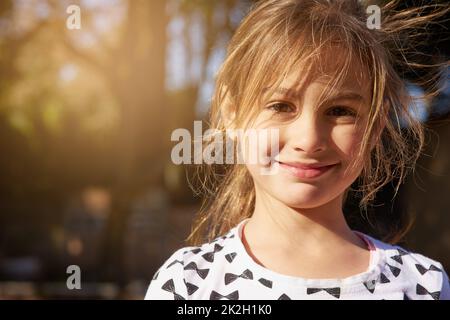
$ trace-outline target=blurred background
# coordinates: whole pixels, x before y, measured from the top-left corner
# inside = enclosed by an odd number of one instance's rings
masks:
[[[194,196],[187,183],[187,168],[174,165],[170,159],[170,133],[177,128],[193,129],[193,120],[205,120],[214,86],[214,75],[224,58],[227,43],[253,1],[249,0],[86,0],[75,1],[54,0],[0,0],[0,299],[37,299],[83,298],[108,299],[142,299],[153,274],[175,249],[183,246],[201,199]],[[430,101],[422,101],[417,115],[430,129],[424,154],[417,166],[415,175],[410,177],[393,200],[394,190],[388,186],[381,192],[372,213],[382,219],[389,219],[393,212],[404,212],[415,216],[416,223],[404,242],[406,247],[438,260],[450,271],[450,69],[445,67],[439,83],[442,93]],[[422,49],[429,54],[449,58],[447,20],[429,27],[429,36]],[[66,267],[74,264],[80,266],[82,290],[68,290]],[[71,14],[65,10],[74,3],[80,7],[81,29],[69,29],[65,23]],[[412,84],[421,74],[404,72],[412,94],[419,95],[425,89]],[[355,222],[354,227],[373,234],[368,226]],[[424,1],[404,1],[405,6]],[[355,211],[356,207],[349,203],[346,210]]]

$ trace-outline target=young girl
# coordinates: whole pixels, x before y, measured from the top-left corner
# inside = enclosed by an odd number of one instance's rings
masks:
[[[278,151],[274,154],[270,143],[258,145],[258,152],[273,155],[269,164],[249,163],[223,166],[219,175],[211,165],[210,177],[217,178],[210,192],[209,205],[201,212],[190,236],[191,246],[178,249],[156,272],[146,294],[147,299],[450,299],[449,279],[441,264],[422,255],[410,252],[351,229],[344,218],[343,205],[354,181],[358,180],[362,197],[360,208],[365,209],[379,189],[397,177],[399,185],[420,154],[423,143],[423,127],[410,113],[411,100],[399,75],[400,67],[418,67],[405,59],[409,49],[406,36],[447,9],[436,7],[425,15],[421,9],[395,11],[392,4],[381,8],[381,28],[369,28],[367,6],[356,0],[260,0],[243,21],[231,41],[225,61],[217,76],[216,90],[211,109],[211,127],[224,132],[233,129],[276,129],[278,133]],[[262,174],[261,168],[275,169],[269,174]],[[237,136],[229,133],[229,139],[236,140]]]

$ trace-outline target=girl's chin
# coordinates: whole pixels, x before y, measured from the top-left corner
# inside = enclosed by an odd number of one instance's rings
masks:
[[[295,194],[289,193],[283,193],[276,196],[281,202],[290,207],[297,208],[314,208],[323,205],[333,199],[328,199],[327,195],[322,193],[293,193]]]
[[[326,203],[322,203],[321,201],[283,201],[282,199],[283,204],[287,206],[288,207],[296,209],[311,209],[320,207],[324,205]]]

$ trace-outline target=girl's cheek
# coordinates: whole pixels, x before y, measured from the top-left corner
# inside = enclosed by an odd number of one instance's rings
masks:
[[[332,131],[332,139],[334,144],[335,144],[342,154],[347,160],[352,159],[357,155],[360,146],[362,142],[363,135],[361,131],[355,128],[349,127],[351,128],[337,128]]]
[[[244,151],[243,152],[244,158],[247,163],[251,165],[264,166],[270,166],[274,158],[279,152],[280,147],[279,128],[263,128],[265,129],[258,128],[257,130],[252,132],[246,136],[244,144],[245,148],[240,150]]]

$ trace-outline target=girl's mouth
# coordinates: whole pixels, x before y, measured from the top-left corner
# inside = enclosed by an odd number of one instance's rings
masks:
[[[287,171],[293,175],[299,178],[306,179],[313,179],[318,177],[322,175],[326,172],[335,167],[338,163],[328,165],[324,164],[308,164],[310,165],[299,163],[294,163],[280,162],[278,161],[280,167]]]

